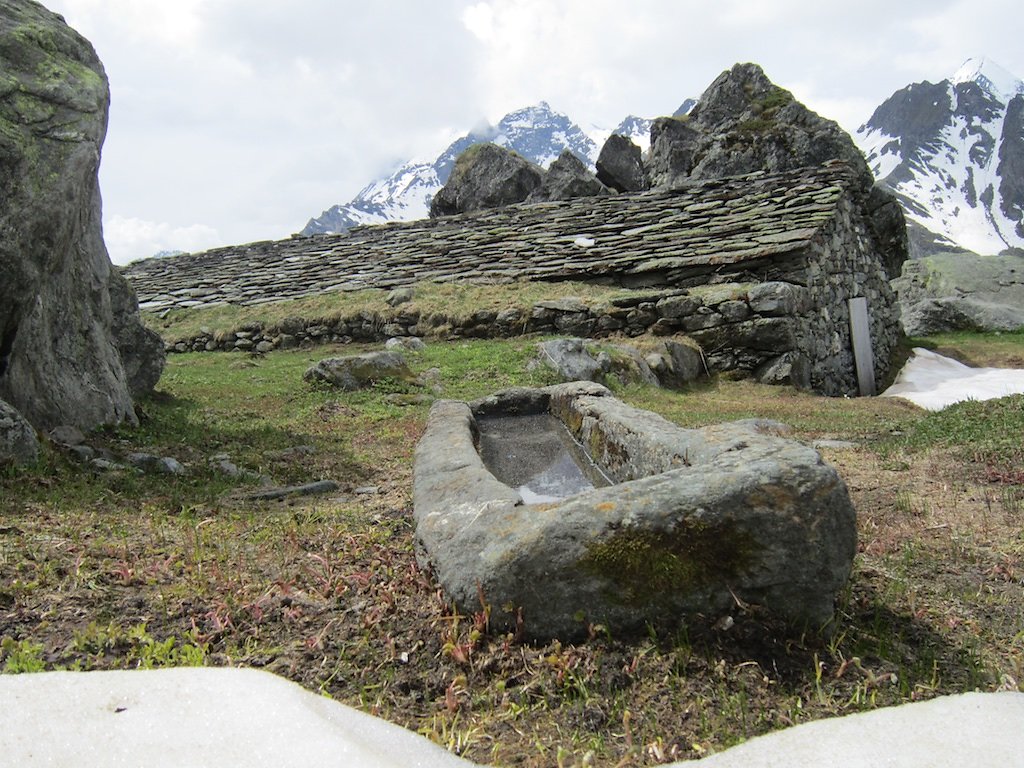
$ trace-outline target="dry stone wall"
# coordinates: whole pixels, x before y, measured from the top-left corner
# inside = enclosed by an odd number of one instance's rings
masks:
[[[832,395],[856,393],[846,299],[866,295],[871,318],[877,380],[888,372],[888,353],[900,333],[896,307],[885,277],[885,255],[874,252],[861,187],[845,164],[834,163],[779,174],[758,174],[687,184],[666,191],[518,205],[436,219],[355,229],[346,234],[268,242],[135,263],[125,270],[144,308],[155,311],[230,303],[249,305],[335,290],[391,289],[428,281],[498,282],[520,280],[599,282],[637,290],[610,304],[592,307],[577,301],[543,302],[527,310],[484,311],[453,328],[450,318],[401,310],[372,312],[328,322],[293,319],[269,328],[256,324],[226,334],[174,341],[176,351],[230,349],[261,351],[315,342],[369,341],[404,335],[505,336],[537,332],[592,336],[645,333],[691,335],[704,349],[712,369],[750,372],[765,381],[790,382]]]

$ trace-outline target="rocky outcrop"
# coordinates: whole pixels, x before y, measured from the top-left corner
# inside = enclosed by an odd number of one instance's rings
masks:
[[[649,188],[649,183],[639,147],[626,137],[613,133],[605,142],[596,163],[597,179],[606,186],[619,192],[639,192]]]
[[[652,141],[648,163],[652,186],[664,189],[689,180],[718,178],[760,171],[775,172],[820,164],[832,160],[843,160],[853,169],[865,187],[871,187],[873,178],[862,155],[849,136],[835,122],[820,117],[794,98],[791,93],[773,84],[757,64],[737,64],[712,82],[687,116],[658,119],[652,127]]]
[[[1024,82],[989,60],[977,58],[967,60],[952,76],[936,83],[918,82],[899,89],[881,104],[855,134],[878,181],[901,201],[909,222],[915,225],[911,232],[914,256],[927,256],[956,249],[992,256],[1011,246],[1024,248]]]
[[[511,150],[489,143],[474,144],[459,155],[448,181],[435,195],[430,205],[430,217],[434,217],[469,212],[485,208],[492,208],[522,202],[542,184],[543,170]]]
[[[835,596],[847,581],[856,547],[855,514],[842,479],[813,449],[779,436],[786,428],[773,422],[749,421],[686,431],[650,412],[628,406],[595,384],[579,382],[536,390],[513,390],[470,404],[442,400],[432,407],[425,434],[416,449],[414,476],[414,513],[420,560],[433,568],[439,583],[461,611],[478,611],[482,600],[491,606],[490,625],[503,632],[518,627],[531,638],[579,638],[595,623],[607,627],[613,634],[680,622],[713,624],[734,614],[739,606],[752,604],[800,629],[819,630],[833,615]],[[613,485],[537,504],[494,476],[473,443],[480,418],[550,414],[561,422]]]
[[[543,176],[541,185],[529,195],[528,202],[535,202],[551,200],[565,200],[573,198],[608,194],[609,190],[587,169],[586,165],[569,150],[564,150],[560,156],[553,162]]]
[[[901,277],[892,283],[899,297],[902,325],[909,336],[924,336],[951,331],[1012,331],[1024,328],[1024,251],[1009,251],[999,256],[981,256],[967,252],[944,253],[905,262]]]
[[[999,160],[998,168],[1000,176],[999,189],[1001,199],[1000,210],[1009,221],[1016,222],[1014,229],[1019,244],[1024,238],[1024,94],[1018,94],[1007,103],[998,156]]]
[[[657,119],[652,126],[647,166],[652,188],[663,189],[690,182],[758,172],[788,171],[838,160],[850,166],[869,213],[870,228],[876,249],[882,256],[890,278],[895,278],[909,253],[902,209],[893,194],[874,186],[874,178],[863,155],[850,136],[833,121],[822,118],[794,98],[791,93],[773,84],[757,64],[738,64],[722,74],[711,84],[688,114]]]
[[[86,429],[105,423],[136,422],[132,396],[148,390],[159,376],[163,353],[158,340],[141,326],[130,287],[111,264],[103,242],[97,173],[110,96],[104,70],[90,44],[66,25],[61,18],[35,3],[0,2],[0,193],[0,395],[39,429],[67,423]]]

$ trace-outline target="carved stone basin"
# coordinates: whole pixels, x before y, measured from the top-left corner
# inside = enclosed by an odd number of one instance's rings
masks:
[[[617,633],[669,622],[714,622],[735,612],[740,604],[753,604],[799,628],[819,629],[832,619],[835,596],[848,579],[856,546],[855,515],[844,483],[813,449],[782,436],[784,425],[762,420],[727,423],[696,430],[683,429],[655,414],[626,405],[599,384],[577,382],[539,389],[512,389],[476,402],[440,401],[434,404],[415,458],[414,507],[418,553],[461,612],[481,611],[481,597],[490,606],[492,626],[510,630],[519,621],[527,636],[572,638],[584,635],[590,625],[602,624]],[[540,433],[557,427],[577,449],[575,472],[586,481],[577,488],[566,483],[565,457]]]

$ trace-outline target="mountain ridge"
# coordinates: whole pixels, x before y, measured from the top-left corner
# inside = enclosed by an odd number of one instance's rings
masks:
[[[488,141],[513,150],[541,167],[547,167],[565,149],[569,149],[593,170],[602,142],[613,133],[624,134],[643,148],[649,143],[650,119],[629,115],[611,130],[593,127],[587,133],[565,114],[552,109],[546,101],[508,113],[495,125],[473,130],[453,142],[433,161],[409,161],[388,176],[371,182],[348,203],[334,205],[309,221],[299,234],[306,235],[343,232],[354,226],[427,217],[431,198],[447,181],[458,155],[473,144]]]
[[[911,84],[889,96],[854,135],[880,185],[892,191],[905,207],[918,256],[937,251],[962,249],[991,255],[1009,248],[1024,248],[1024,82],[987,58],[969,58],[953,75],[934,84],[928,81]]]
[[[992,255],[1008,248],[1024,248],[1024,82],[987,57],[971,57],[943,81],[911,83],[884,100],[852,137],[864,154],[878,183],[896,196],[905,210],[914,255],[962,250]],[[566,148],[593,169],[600,147],[611,133],[624,134],[645,151],[649,148],[651,119],[629,115],[612,130],[591,126],[586,130],[544,101],[509,113],[496,124],[474,129],[451,143],[435,160],[408,161],[388,176],[372,181],[347,203],[332,206],[306,224],[301,235],[345,231],[354,226],[427,217],[431,198],[444,185],[459,154],[473,144],[488,140],[512,150],[544,168]],[[687,98],[673,115],[689,114],[697,101]]]

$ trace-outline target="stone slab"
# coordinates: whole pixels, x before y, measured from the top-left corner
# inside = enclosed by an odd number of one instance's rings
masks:
[[[268,672],[241,668],[182,668],[140,671],[58,672],[0,676],[0,712],[4,712],[4,727],[0,729],[0,763],[27,768],[62,765],[90,768],[178,768],[182,766],[277,766],[281,768],[343,765],[364,768],[471,768],[476,764],[456,757],[420,735],[313,693]],[[1024,753],[1024,693],[966,693],[805,724],[756,738],[700,761],[709,768],[808,768],[831,765],[847,768],[981,768],[1021,766]],[[692,763],[676,762],[671,768],[684,768]]]

